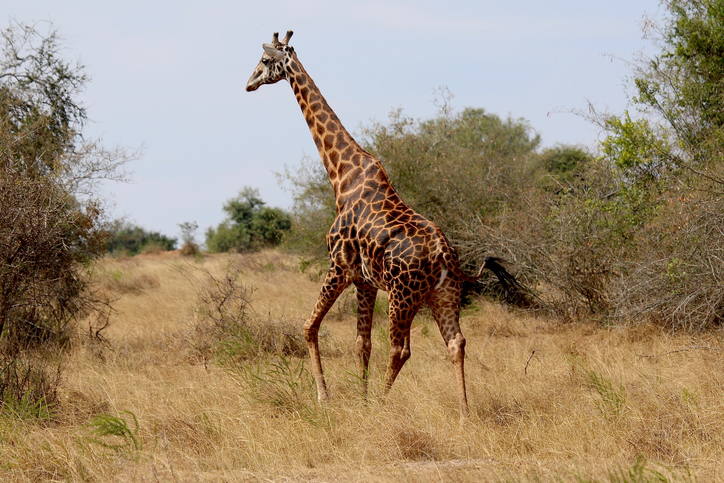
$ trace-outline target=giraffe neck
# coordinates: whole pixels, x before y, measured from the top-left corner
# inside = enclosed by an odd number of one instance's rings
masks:
[[[356,177],[361,177],[363,171],[369,172],[371,167],[375,171],[380,171],[385,179],[384,170],[379,162],[364,151],[344,127],[294,53],[287,69],[287,78],[293,90],[333,186],[338,206],[342,203],[345,194]],[[372,167],[362,165],[370,162],[368,158],[372,158],[377,166]]]

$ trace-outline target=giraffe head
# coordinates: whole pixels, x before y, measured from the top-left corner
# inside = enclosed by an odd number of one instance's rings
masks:
[[[260,61],[247,83],[246,90],[250,92],[256,90],[260,86],[264,84],[272,84],[286,78],[286,72],[285,67],[288,58],[293,51],[293,48],[288,43],[293,33],[290,29],[284,38],[279,42],[278,32],[273,33],[273,39],[271,44],[263,44],[264,52]]]

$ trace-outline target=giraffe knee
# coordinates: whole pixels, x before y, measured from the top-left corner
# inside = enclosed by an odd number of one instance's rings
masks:
[[[404,364],[411,356],[411,352],[410,348],[406,346],[407,347],[404,347],[401,353],[401,363]]]
[[[398,346],[392,346],[390,350],[390,359],[393,364],[402,366],[409,359],[411,355],[411,351],[409,347],[410,346],[400,345]]]
[[[389,355],[391,364],[393,365],[399,361],[401,357],[402,350],[402,346],[396,346],[392,345],[390,349],[390,353]]]
[[[464,361],[465,353],[465,349],[466,341],[464,337],[461,333],[457,333],[455,337],[448,342],[448,351],[451,362],[454,364]]]

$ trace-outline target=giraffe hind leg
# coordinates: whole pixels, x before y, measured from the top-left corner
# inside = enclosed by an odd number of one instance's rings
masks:
[[[362,394],[366,398],[369,375],[369,363],[371,351],[371,332],[374,308],[377,295],[377,289],[369,284],[358,283],[356,286],[358,307],[357,316],[357,333],[355,347],[358,358],[358,372],[362,387]]]
[[[328,272],[324,282],[319,296],[314,309],[312,313],[304,325],[304,335],[308,346],[313,374],[317,388],[318,400],[325,403],[328,399],[328,394],[322,368],[318,342],[318,338],[319,328],[324,317],[339,296],[349,284],[343,275],[341,269],[333,266]]]
[[[459,323],[460,309],[460,300],[462,289],[460,283],[456,284],[449,282],[433,292],[427,301],[439,328],[448,350],[448,356],[454,367],[461,419],[464,420],[469,414],[469,408],[467,398],[464,365],[466,340],[462,334]]]

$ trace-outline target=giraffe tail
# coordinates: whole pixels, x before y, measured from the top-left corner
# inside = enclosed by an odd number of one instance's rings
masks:
[[[526,298],[525,295],[526,291],[523,286],[519,283],[515,277],[506,270],[502,264],[504,260],[494,257],[486,257],[482,266],[481,269],[486,268],[492,271],[496,276],[503,287],[505,299],[511,302],[515,301],[518,303]]]
[[[513,275],[509,273],[503,265],[504,260],[496,257],[486,257],[476,276],[470,276],[463,272],[457,259],[451,253],[444,253],[443,258],[445,266],[456,276],[460,279],[466,282],[475,282],[480,279],[485,269],[491,270],[495,275],[499,281],[503,289],[505,300],[512,304],[522,306],[526,306],[530,305],[530,296],[529,291],[524,288]]]

